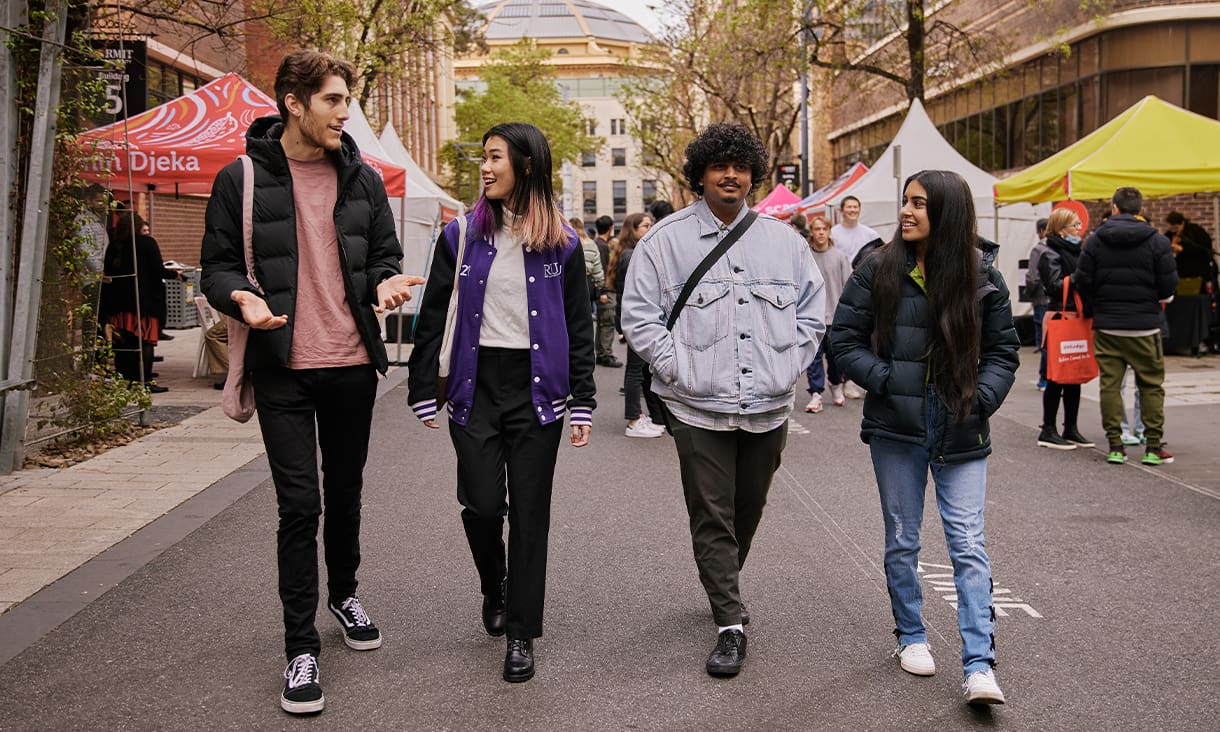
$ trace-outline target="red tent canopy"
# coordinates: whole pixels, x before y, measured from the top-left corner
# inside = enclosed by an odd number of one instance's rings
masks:
[[[114,189],[126,190],[130,187],[141,190],[154,185],[157,190],[188,194],[209,193],[218,171],[246,151],[245,132],[256,118],[278,113],[275,101],[236,74],[227,74],[183,96],[148,110],[129,119],[89,131],[79,138],[79,143],[87,149],[96,150],[97,156],[85,177]],[[391,197],[405,195],[405,169],[362,152],[363,160],[380,174]]]
[[[825,208],[830,204],[842,193],[856,183],[869,169],[866,165],[858,162],[837,178],[802,200],[788,211],[783,212],[782,217],[787,218],[797,213],[804,215],[812,214],[817,209]]]
[[[752,208],[757,212],[774,216],[781,211],[800,201],[800,198],[783,184],[779,184],[761,201]]]

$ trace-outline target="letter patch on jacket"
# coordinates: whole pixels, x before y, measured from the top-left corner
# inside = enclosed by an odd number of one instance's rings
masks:
[[[544,276],[547,278],[553,278],[562,276],[563,268],[562,263],[554,262],[556,263],[544,263]]]

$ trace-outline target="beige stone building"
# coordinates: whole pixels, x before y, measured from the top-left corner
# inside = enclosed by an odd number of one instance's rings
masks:
[[[570,216],[579,216],[588,224],[601,215],[610,215],[618,225],[628,213],[643,211],[651,201],[668,196],[658,182],[660,174],[647,167],[636,140],[627,134],[627,116],[616,96],[626,76],[625,62],[638,60],[641,47],[654,41],[650,32],[623,14],[593,0],[495,0],[480,8],[488,20],[484,35],[490,52],[516,44],[523,37],[532,39],[539,47],[553,52],[550,62],[556,69],[556,80],[565,98],[577,102],[594,122],[592,132],[606,141],[600,150],[586,152],[579,164],[564,164],[561,208]],[[487,54],[458,57],[454,64],[458,90],[480,88],[479,69],[488,59]]]

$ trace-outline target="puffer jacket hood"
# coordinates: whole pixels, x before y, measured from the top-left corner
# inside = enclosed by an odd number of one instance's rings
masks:
[[[1118,214],[1112,216],[1095,231],[1094,235],[1106,245],[1118,248],[1131,248],[1143,245],[1159,233],[1151,224],[1139,217],[1129,214]]]

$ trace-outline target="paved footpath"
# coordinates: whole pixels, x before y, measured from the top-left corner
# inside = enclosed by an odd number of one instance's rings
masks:
[[[1220,360],[1171,359],[1168,441],[1179,461],[1159,469],[1106,465],[1101,449],[1058,453],[1034,447],[1040,400],[1031,378],[1036,365],[1027,348],[1017,387],[992,425],[996,454],[989,469],[988,546],[995,567],[1000,678],[1011,703],[999,709],[971,710],[961,703],[953,590],[938,520],[930,504],[924,530],[924,611],[940,670],[934,678],[914,678],[897,670],[881,561],[882,536],[867,451],[858,441],[859,401],[815,415],[798,414],[742,584],[754,619],[745,671],[736,680],[711,680],[701,669],[715,634],[693,564],[672,443],[623,437],[616,390],[622,370],[597,369],[601,402],[592,446],[561,449],[552,522],[546,634],[538,643],[538,677],[524,685],[507,685],[498,678],[504,643],[482,633],[476,582],[453,499],[454,457],[445,434],[422,429],[406,409],[401,370],[382,383],[366,482],[361,596],[387,637],[382,650],[362,654],[346,650],[330,617],[320,615],[327,710],[313,719],[291,719],[276,706],[283,663],[274,573],[275,503],[264,459],[238,456],[258,438],[239,437],[154,492],[231,460],[240,467],[0,616],[0,730],[75,729],[624,729],[691,730],[727,726],[749,729],[1213,729],[1220,712],[1215,671],[1220,639],[1213,629],[1220,600],[1220,459],[1210,435],[1220,394]],[[179,426],[237,436],[238,425],[204,413]],[[150,462],[166,452],[166,430],[135,443]],[[1089,436],[1101,437],[1095,400],[1085,399],[1080,427]],[[150,474],[134,457],[92,475]],[[0,496],[34,489],[51,476],[46,473]],[[43,513],[52,517],[78,509],[60,502]]]

